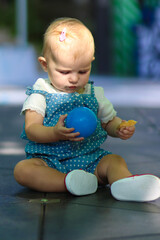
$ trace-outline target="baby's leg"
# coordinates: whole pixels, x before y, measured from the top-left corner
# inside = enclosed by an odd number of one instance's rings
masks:
[[[48,166],[42,159],[35,158],[31,159],[24,160],[18,163],[15,167],[14,172],[14,176],[17,182],[22,185],[33,189],[38,191],[47,192],[65,192],[66,190],[65,186],[64,181],[66,174],[63,173],[49,167]]]
[[[129,171],[126,163],[124,159],[118,155],[113,154],[109,154],[105,156],[104,156],[99,163],[95,171],[95,175],[96,175],[100,184],[104,184],[108,183],[111,184],[116,181],[120,179],[122,179],[128,177],[132,175],[130,171]]]
[[[106,155],[99,163],[95,171],[95,175],[96,175],[99,181],[99,183],[103,184],[107,183],[108,178],[108,182],[111,186],[111,192],[114,198],[118,200],[127,201],[133,201],[144,202],[151,201],[155,200],[160,197],[160,179],[157,177],[149,174],[139,175],[132,176],[132,175],[128,169],[124,159],[119,156],[115,155]]]

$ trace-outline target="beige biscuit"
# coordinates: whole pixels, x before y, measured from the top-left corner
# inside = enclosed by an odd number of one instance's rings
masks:
[[[129,121],[122,122],[119,126],[119,128],[124,127],[133,126],[138,122],[134,120],[127,120]]]

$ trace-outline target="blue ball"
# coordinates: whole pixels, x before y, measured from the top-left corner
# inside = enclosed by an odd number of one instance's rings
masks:
[[[68,128],[72,128],[76,129],[72,132],[80,132],[80,135],[77,137],[83,137],[85,138],[90,136],[95,130],[97,126],[97,118],[94,112],[88,108],[86,107],[78,107],[74,109],[73,109],[68,115],[66,119],[66,127]]]

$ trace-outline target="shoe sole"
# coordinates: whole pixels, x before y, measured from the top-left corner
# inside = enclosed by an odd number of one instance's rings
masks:
[[[66,175],[65,182],[66,187],[68,191],[74,195],[79,196],[91,194],[96,192],[98,185],[97,177],[93,174],[86,172],[82,170],[74,170],[72,171]]]
[[[133,176],[128,178],[122,179],[115,182],[111,185],[111,192],[114,198],[118,200],[125,201],[129,201],[146,202],[155,200],[159,198],[160,196],[160,179],[157,177],[153,175],[146,174],[146,175]]]

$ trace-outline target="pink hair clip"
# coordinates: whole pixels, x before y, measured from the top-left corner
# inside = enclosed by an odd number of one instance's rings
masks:
[[[63,42],[66,38],[66,28],[64,28],[61,33],[59,38],[60,42]]]

